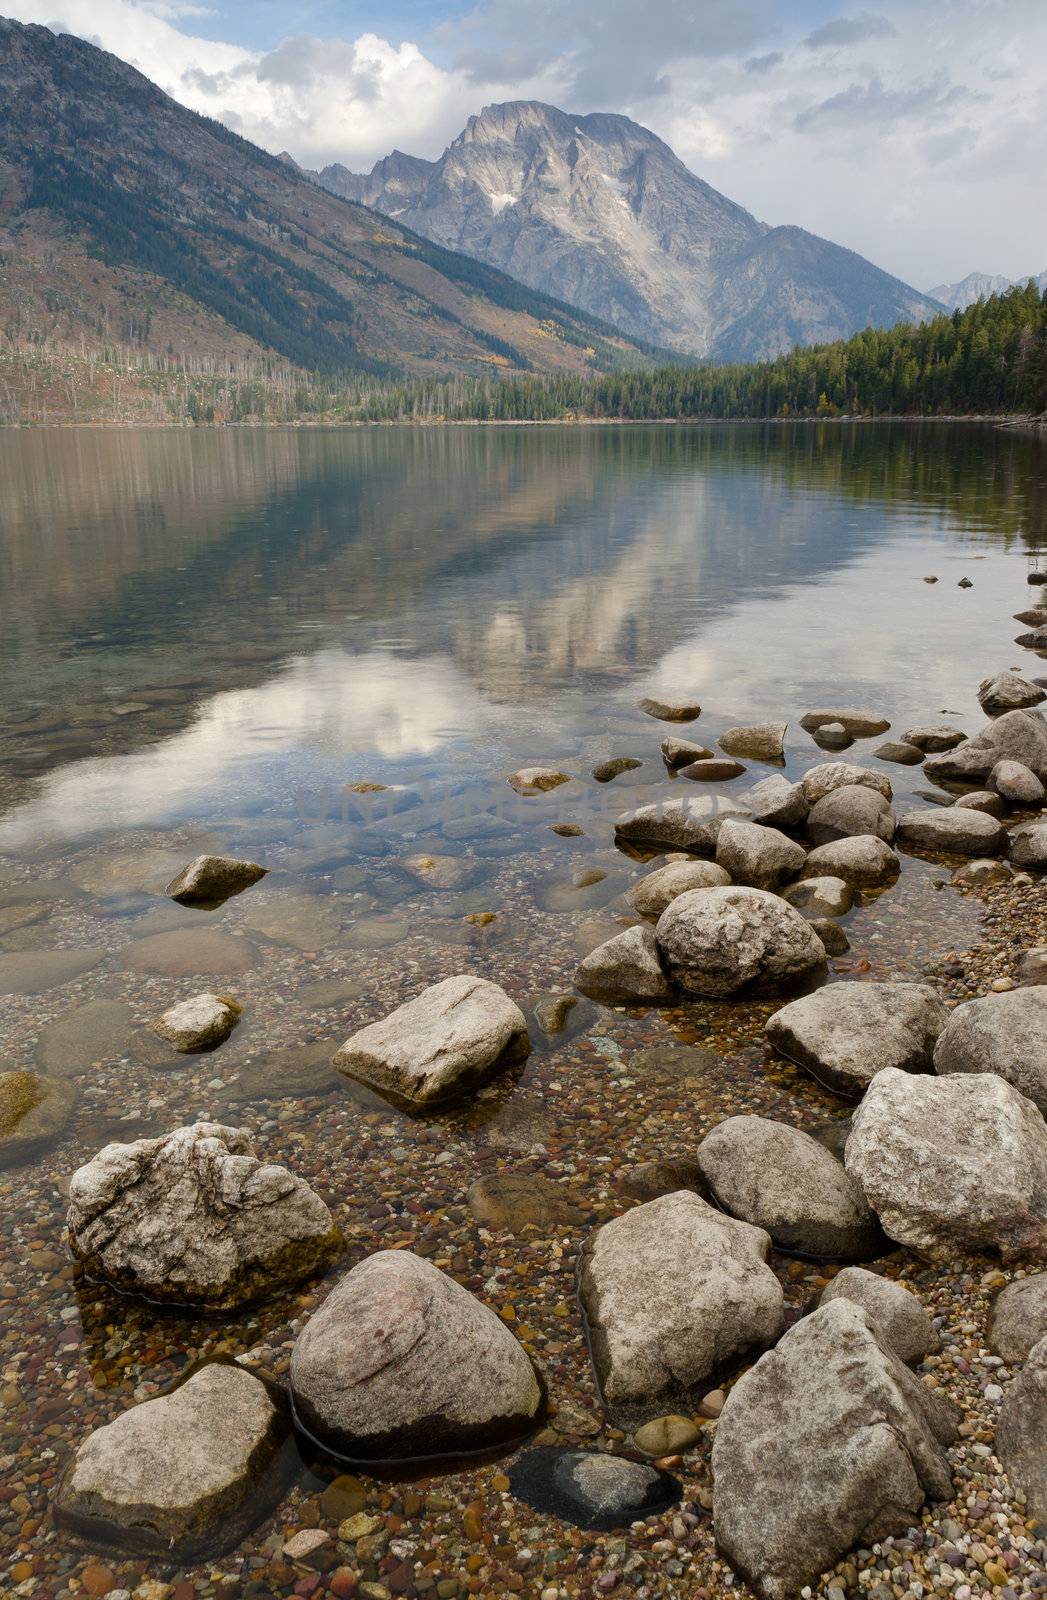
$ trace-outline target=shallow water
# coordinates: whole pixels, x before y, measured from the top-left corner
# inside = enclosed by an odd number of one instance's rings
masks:
[[[666,775],[657,747],[669,728],[636,710],[645,693],[699,699],[701,719],[676,731],[710,745],[729,725],[788,719],[788,773],[828,758],[797,725],[812,705],[856,705],[883,712],[897,738],[914,721],[978,727],[977,681],[1022,659],[1011,614],[1030,603],[1024,572],[1047,547],[1045,453],[1036,440],[991,429],[897,425],[714,428],[0,433],[0,785],[0,1008],[7,1065],[37,1068],[76,1086],[76,1103],[60,1140],[2,1178],[5,1399],[0,1441],[38,1516],[71,1443],[205,1354],[248,1351],[279,1374],[308,1294],[283,1296],[234,1321],[155,1311],[84,1284],[62,1257],[63,1189],[72,1170],[108,1139],[139,1137],[206,1114],[252,1127],[264,1152],[304,1173],[329,1201],[350,1242],[349,1258],[398,1242],[428,1254],[499,1308],[539,1361],[562,1408],[595,1405],[573,1290],[574,1250],[590,1225],[622,1207],[621,1169],[653,1156],[688,1155],[709,1123],[744,1108],[816,1125],[846,1109],[791,1068],[763,1060],[763,1006],[696,1005],[642,1015],[582,1005],[563,1036],[533,1031],[533,1056],[462,1110],[414,1120],[330,1072],[333,1046],[431,981],[464,969],[497,979],[519,1000],[568,988],[577,958],[628,919],[622,893],[644,869],[612,848],[617,811],[691,787]],[[833,967],[837,978],[913,975],[978,937],[973,905],[938,887],[942,867],[909,857],[898,885],[844,919],[854,949]],[[506,1170],[561,1184],[574,1218],[493,1235],[465,1200],[477,1176]],[[226,1046],[205,1057],[175,1056],[143,1027],[172,1001],[212,985],[237,995],[245,1016]],[[251,855],[271,868],[263,882],[215,912],[190,911],[163,898],[163,884],[200,848]],[[83,1558],[45,1525],[21,1539],[46,1588]],[[528,763],[561,766],[573,780],[547,796],[514,797],[505,775]],[[873,739],[843,753],[889,773],[901,808],[923,786],[919,769],[875,763]],[[607,786],[591,781],[591,767],[612,754],[644,763]],[[467,1501],[488,1485],[481,1468],[439,1481]],[[264,1568],[266,1525],[243,1546],[243,1573]],[[585,829],[577,838],[549,832],[566,821]]]

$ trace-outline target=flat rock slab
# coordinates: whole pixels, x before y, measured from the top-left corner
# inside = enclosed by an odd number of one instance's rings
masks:
[[[237,976],[251,969],[258,962],[258,950],[249,941],[218,930],[194,927],[181,932],[158,933],[130,942],[121,953],[124,966],[130,970],[173,978],[196,976],[220,977]]]
[[[968,808],[949,807],[904,813],[898,821],[897,837],[910,847],[938,853],[985,856],[994,854],[1002,848],[1006,837],[1000,823],[995,818]]]
[[[925,1503],[952,1497],[952,1484],[946,1448],[955,1439],[959,1413],[950,1403],[930,1391],[878,1337],[862,1309],[841,1298],[805,1317],[733,1387],[720,1415],[712,1454],[714,1531],[721,1551],[762,1600],[785,1600],[811,1585],[853,1546],[871,1546],[920,1522]]]
[[[819,1304],[824,1305],[841,1297],[863,1308],[880,1343],[891,1348],[906,1364],[914,1365],[941,1348],[941,1341],[928,1313],[914,1294],[899,1283],[858,1266],[848,1266],[836,1275],[823,1292]]]
[[[604,1401],[612,1414],[636,1420],[693,1402],[710,1385],[708,1380],[752,1350],[765,1348],[777,1338],[783,1325],[782,1288],[766,1264],[770,1243],[767,1233],[721,1214],[691,1191],[681,1191],[637,1207],[598,1229],[586,1244],[581,1257],[579,1291],[587,1322],[591,1353]]]
[[[497,984],[471,975],[457,975],[430,987],[383,1019],[352,1035],[334,1056],[338,1070],[404,1102],[423,1108],[475,1089],[502,1066],[525,1057],[529,1048],[527,1024],[522,1012]]]
[[[1004,1396],[996,1429],[995,1450],[1012,1487],[1024,1495],[1027,1515],[1040,1523],[1047,1518],[1047,1338],[1043,1338],[1031,1351],[1022,1369]]]
[[[525,1452],[509,1469],[510,1490],[517,1499],[536,1510],[589,1530],[627,1529],[633,1522],[667,1509],[681,1497],[680,1485],[673,1477],[650,1466],[605,1452],[568,1451],[545,1447]]]
[[[253,1524],[269,1513],[285,1485],[290,1427],[285,1413],[259,1379],[237,1364],[212,1362],[201,1367],[174,1391],[143,1401],[92,1433],[79,1445],[62,1478],[53,1504],[58,1525],[130,1552],[150,1554],[179,1563],[220,1555],[235,1547]]]
[[[959,1251],[997,1250],[1006,1257],[1042,1250],[1047,1242],[1047,1125],[1037,1108],[1002,1078],[990,1073],[941,1077],[916,1075],[888,1068],[877,1074],[856,1111],[845,1154],[846,1169],[857,1178],[889,1237],[930,1259],[951,1259]]]
[[[801,718],[800,726],[809,732],[817,732],[828,724],[839,724],[853,738],[865,738],[888,732],[891,722],[880,715],[865,710],[825,708],[810,711]]]
[[[838,1094],[860,1098],[877,1073],[889,1067],[916,1074],[932,1071],[934,1047],[951,1014],[931,986],[909,983],[843,983],[830,984],[781,1008],[767,1020],[764,1034],[775,1049]]]
[[[542,1410],[542,1392],[528,1356],[499,1316],[436,1267],[408,1251],[382,1251],[370,1256],[342,1277],[299,1336],[291,1358],[290,1386],[297,1419],[310,1435],[342,1458],[376,1462],[448,1455],[517,1439],[531,1428]]]
[[[102,947],[83,947],[79,948],[46,949],[0,954],[0,995],[35,995],[59,986],[90,971],[103,960],[107,952]]]
[[[1047,1118],[1047,986],[1030,986],[979,998],[961,1005],[952,1012],[934,1051],[934,1066],[938,1074],[991,1072],[999,1075],[1036,1104]]]
[[[43,1027],[38,1037],[36,1059],[44,1073],[59,1077],[70,1077],[83,1072],[97,1063],[114,1061],[127,1053],[133,1027],[133,1011],[126,1002],[100,997],[69,1009]]]
[[[1014,1280],[1001,1291],[994,1302],[989,1327],[989,1348],[1012,1367],[1018,1367],[1027,1360],[1035,1345],[1047,1336],[1047,1274],[1042,1272]]]
[[[33,1160],[58,1140],[65,1131],[77,1102],[78,1092],[73,1085],[26,1071],[0,1071],[0,1168],[14,1167]]]
[[[780,992],[816,976],[826,965],[824,948],[803,917],[783,900],[765,891],[743,887],[728,887],[688,892],[673,900],[659,919],[655,933],[668,972],[687,992],[714,998],[727,997],[743,990],[764,993]]]

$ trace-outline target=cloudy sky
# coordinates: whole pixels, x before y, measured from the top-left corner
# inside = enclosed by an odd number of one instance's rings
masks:
[[[80,34],[130,61],[183,103],[217,118],[274,152],[286,149],[307,166],[337,160],[360,171],[393,148],[434,157],[482,104],[514,98],[542,98],[573,112],[624,111],[660,134],[698,174],[770,223],[794,222],[853,248],[922,289],[978,270],[1015,276],[1047,270],[1047,4],[1039,0],[635,0],[200,0],[0,0],[0,12]]]

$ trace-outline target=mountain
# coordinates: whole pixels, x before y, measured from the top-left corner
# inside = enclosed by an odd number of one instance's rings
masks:
[[[958,282],[939,285],[927,291],[929,296],[951,310],[964,309],[979,299],[1002,293],[1008,289],[1019,285],[1024,286],[1030,278],[1013,280],[1004,276],[972,272]],[[1041,291],[1047,290],[1047,270],[1037,275],[1029,275]]]
[[[0,353],[56,346],[99,351],[130,347],[162,359],[270,361],[274,355],[310,371],[477,375],[494,369],[580,374],[647,361],[647,356],[617,331],[324,190],[290,163],[268,155],[224,128],[181,107],[129,65],[73,36],[0,19],[0,302]]]
[[[796,345],[845,337],[866,326],[921,320],[941,309],[933,301],[849,251],[794,227],[768,227],[692,173],[657,136],[624,116],[607,114],[574,116],[538,102],[513,102],[484,108],[435,162],[394,151],[363,176],[335,163],[316,175],[326,189],[399,220],[429,239],[487,262],[526,284],[603,318],[632,335],[692,355],[735,360],[773,356]]]

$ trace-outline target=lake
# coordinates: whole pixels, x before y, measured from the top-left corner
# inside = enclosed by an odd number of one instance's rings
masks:
[[[646,1160],[686,1159],[710,1124],[741,1109],[818,1127],[846,1108],[762,1046],[767,1005],[699,1003],[645,1012],[578,1004],[559,1033],[532,1021],[532,1056],[462,1107],[415,1119],[333,1072],[329,1057],[346,1036],[449,973],[475,971],[504,985],[532,1017],[541,996],[569,993],[577,960],[632,919],[624,894],[646,868],[613,848],[615,814],[691,787],[666,773],[658,746],[669,731],[710,744],[731,725],[787,720],[786,775],[830,758],[798,724],[812,706],[861,706],[884,714],[896,739],[913,722],[979,727],[978,681],[1001,668],[1044,669],[1012,643],[1030,569],[1047,551],[1047,457],[1036,438],[985,426],[838,424],[791,426],[0,432],[0,1008],[7,1068],[38,1070],[64,1087],[50,1142],[4,1173],[1,1287],[8,1304],[0,1446],[28,1512],[0,1506],[4,1532],[42,1515],[71,1443],[209,1354],[244,1354],[280,1378],[316,1284],[221,1318],[162,1310],[91,1285],[66,1258],[62,1234],[69,1175],[107,1141],[150,1136],[204,1116],[251,1129],[262,1153],[305,1176],[332,1206],[354,1260],[375,1249],[409,1244],[491,1302],[542,1366],[555,1401],[583,1438],[601,1432],[573,1285],[577,1242],[626,1203],[629,1170]],[[832,965],[837,978],[919,976],[978,938],[978,903],[941,886],[949,869],[909,855],[898,883],[843,918],[852,950]],[[415,1490],[366,1478],[360,1500],[400,1519],[446,1571],[467,1570],[457,1510],[500,1493],[491,1465],[461,1465]],[[284,1506],[219,1565],[236,1593],[267,1594],[301,1575],[279,1560],[272,1529],[328,1524],[330,1464],[309,1461]],[[177,1056],[146,1024],[174,1001],[208,987],[233,994],[245,1009],[232,1038],[212,1055]],[[175,905],[162,889],[201,850],[250,856],[270,869],[264,881],[212,912]],[[46,1533],[23,1533],[33,1573],[53,1584],[86,1559]],[[843,753],[889,775],[900,807],[929,786],[919,769],[880,762],[869,739]],[[517,797],[505,778],[527,765],[560,767],[572,780],[548,794]],[[701,718],[675,729],[637,709],[644,695],[699,700]],[[521,1178],[523,1197],[499,1213],[472,1186],[506,1173]],[[532,1536],[580,1560],[561,1526],[524,1512]],[[616,755],[642,763],[608,784],[593,781],[592,767]],[[795,1305],[818,1277],[792,1262],[781,1269]],[[780,769],[755,763],[729,793]]]

